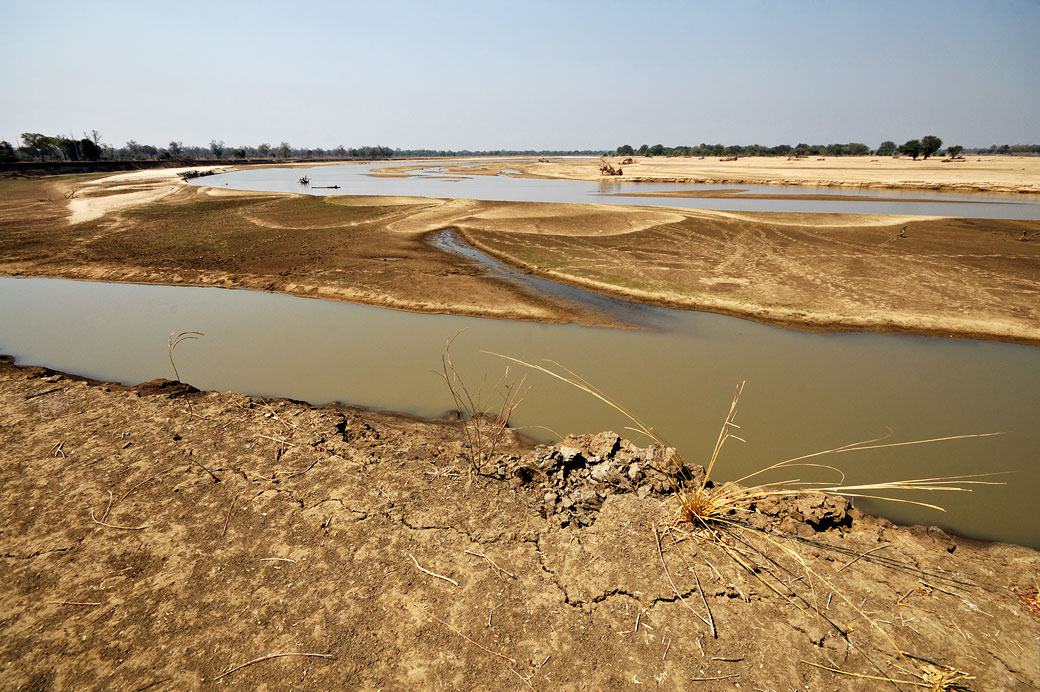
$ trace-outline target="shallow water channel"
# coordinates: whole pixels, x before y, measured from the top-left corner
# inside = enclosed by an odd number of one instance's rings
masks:
[[[768,185],[731,185],[606,182],[521,178],[504,175],[465,175],[465,168],[444,169],[435,165],[404,177],[371,176],[372,169],[386,168],[390,162],[374,164],[352,164],[298,168],[253,168],[194,179],[192,183],[199,185],[261,191],[305,193],[315,195],[361,195],[416,196],[503,201],[659,206],[740,211],[817,212],[861,214],[931,215],[975,218],[1040,219],[1040,199],[1035,195],[989,194],[964,194],[911,190]],[[740,189],[742,194],[799,195],[791,199],[741,199],[739,195],[723,198],[646,197],[630,195],[640,192],[726,190]],[[882,199],[873,201],[846,199],[850,194]],[[304,174],[310,179],[309,185],[300,185],[299,180]],[[820,200],[801,199],[806,195],[820,195]]]
[[[643,417],[693,462],[706,460],[738,382],[748,380],[737,418],[745,443],[733,441],[723,451],[716,476],[733,479],[779,460],[892,433],[892,442],[1000,430],[1005,435],[838,455],[821,460],[841,467],[853,483],[986,472],[1009,472],[1004,486],[980,486],[972,493],[922,493],[919,498],[946,506],[948,513],[872,501],[858,501],[860,508],[901,521],[937,524],[971,536],[1040,547],[1034,502],[1040,493],[1040,348],[1007,344],[872,334],[823,335],[792,331],[723,316],[646,307],[634,308],[640,329],[621,330],[415,314],[334,302],[237,290],[0,278],[0,350],[27,364],[39,364],[100,379],[131,383],[173,375],[166,353],[169,333],[196,329],[207,336],[184,344],[175,352],[182,379],[200,388],[289,397],[319,403],[335,401],[426,416],[444,415],[453,403],[438,375],[446,341],[461,330],[452,353],[469,382],[495,381],[506,364],[486,350],[537,362],[550,358],[571,368]],[[615,430],[642,443],[619,416],[587,395],[538,373],[530,373],[526,382],[532,389],[512,422],[530,435],[548,440],[558,433]],[[763,481],[810,476],[792,471]]]

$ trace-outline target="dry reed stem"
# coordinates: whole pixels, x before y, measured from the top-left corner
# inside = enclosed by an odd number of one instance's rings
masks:
[[[501,653],[491,650],[472,639],[456,628],[429,611],[428,609],[423,607],[422,610],[433,619],[447,627],[459,636],[469,643],[494,656],[498,657],[515,664],[516,660],[509,657]]]
[[[466,554],[484,559],[496,574],[496,577],[501,578],[501,574],[504,574],[516,580],[519,579],[514,575],[498,565],[490,558],[486,555],[481,553],[476,553],[465,549],[464,553]]]
[[[63,606],[99,606],[102,604],[99,602],[83,602],[61,601],[48,601],[47,604]]]
[[[278,653],[262,656],[245,663],[226,671],[213,679],[215,681],[254,664],[281,657],[310,657],[328,659],[335,659],[336,657],[330,654],[314,653],[304,653],[289,652],[285,653]]]
[[[168,351],[169,359],[174,370],[176,382],[181,382],[178,370],[173,357],[174,351],[178,345],[184,341],[198,339],[199,336],[204,336],[203,333],[195,331],[187,331],[177,334],[171,332],[168,341]]]
[[[714,638],[718,638],[717,630],[714,624],[713,618],[710,620],[705,618],[695,611],[686,601],[675,585],[672,579],[663,556],[663,552],[661,544],[660,536],[657,529],[656,524],[652,524],[654,534],[661,563],[672,590],[687,609],[688,609],[703,622],[710,627]],[[709,609],[709,618],[711,616]],[[707,604],[705,600],[706,609]]]
[[[460,586],[458,582],[450,578],[433,572],[421,566],[413,555],[408,554],[419,570],[429,575],[450,583],[457,587]]]
[[[944,670],[937,670],[921,676],[923,681],[903,680],[880,676],[875,676],[844,671],[803,660],[799,662],[834,673],[857,678],[909,685],[930,689],[937,692],[941,692],[951,689],[952,685],[965,681],[974,679],[974,677],[963,672],[943,666]]]

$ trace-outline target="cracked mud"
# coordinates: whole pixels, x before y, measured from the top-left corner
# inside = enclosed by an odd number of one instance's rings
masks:
[[[652,471],[658,450],[638,448],[610,433],[572,437],[553,447],[535,447],[517,436],[487,477],[468,474],[458,424],[208,391],[160,381],[129,388],[16,365],[0,361],[0,394],[4,522],[0,528],[0,687],[17,690],[370,689],[736,689],[788,690],[877,689],[878,682],[839,676],[806,663],[907,680],[939,662],[974,676],[970,689],[1036,690],[1038,681],[1040,621],[1025,597],[1040,569],[1036,550],[972,542],[922,527],[903,528],[863,515],[842,501],[811,496],[759,508],[742,535],[762,553],[734,539],[729,545],[752,569],[742,568],[730,553],[674,524],[665,479]],[[330,656],[284,656],[237,667],[278,652]]]

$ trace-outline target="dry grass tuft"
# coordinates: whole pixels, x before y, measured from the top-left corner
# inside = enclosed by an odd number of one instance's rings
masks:
[[[442,376],[450,392],[461,420],[465,443],[464,455],[470,463],[471,471],[476,474],[485,473],[488,466],[495,458],[498,447],[506,438],[510,418],[523,401],[528,391],[525,385],[526,377],[515,383],[510,377],[511,368],[507,367],[499,379],[488,389],[486,376],[482,381],[479,389],[473,390],[467,385],[456,366],[451,354],[452,345],[460,332],[447,341],[442,361]]]
[[[731,431],[740,429],[735,421],[738,403],[744,387],[744,381],[737,386],[730,407],[702,476],[696,478],[684,459],[654,428],[580,376],[557,363],[550,361],[559,371],[499,354],[492,354],[517,364],[544,373],[590,394],[620,413],[633,423],[634,430],[645,435],[666,450],[665,468],[657,468],[670,479],[678,506],[677,521],[704,527],[723,518],[750,512],[757,501],[772,497],[795,496],[810,491],[834,494],[855,498],[866,498],[913,504],[943,511],[942,507],[930,503],[896,497],[889,494],[893,491],[921,490],[970,492],[966,485],[992,485],[1001,483],[979,479],[999,474],[975,474],[949,477],[914,479],[855,485],[828,484],[791,479],[767,485],[743,486],[745,482],[768,472],[799,467],[808,467],[832,470],[844,479],[844,474],[836,467],[809,461],[818,457],[852,452],[991,436],[1001,433],[969,434],[900,442],[883,442],[888,436],[853,443],[796,457],[772,464],[739,479],[718,484],[713,482],[712,475],[724,446],[731,439],[744,441]]]
[[[901,442],[885,442],[888,436],[853,443],[781,461],[736,480],[715,484],[711,478],[724,446],[731,439],[741,440],[733,431],[740,429],[735,420],[743,383],[739,383],[703,474],[691,471],[680,454],[647,423],[575,373],[553,361],[556,370],[499,354],[493,354],[519,365],[539,371],[586,392],[622,414],[635,425],[632,429],[645,435],[666,450],[665,468],[657,468],[670,479],[677,507],[675,532],[682,533],[682,525],[688,526],[690,537],[717,547],[752,578],[807,616],[818,618],[853,647],[849,634],[852,628],[834,621],[819,604],[818,587],[825,587],[876,632],[901,663],[901,670],[915,680],[898,680],[882,675],[851,673],[808,662],[811,666],[854,677],[929,688],[938,692],[963,688],[963,682],[973,679],[969,674],[943,665],[907,654],[884,628],[832,582],[839,574],[826,578],[788,542],[789,537],[775,529],[756,529],[743,519],[755,510],[755,503],[768,498],[803,495],[807,491],[914,504],[942,511],[940,505],[892,496],[893,491],[919,490],[969,492],[973,484],[1000,484],[979,479],[996,474],[979,474],[940,478],[927,478],[854,485],[843,484],[844,474],[836,467],[815,462],[820,457],[851,452],[991,436],[1001,433],[970,434]],[[777,483],[746,486],[742,484],[770,471],[809,467],[837,472],[843,482],[834,485],[793,479]],[[885,670],[880,664],[869,662],[879,674]],[[716,633],[715,623],[698,615]],[[855,558],[874,561],[867,553]]]

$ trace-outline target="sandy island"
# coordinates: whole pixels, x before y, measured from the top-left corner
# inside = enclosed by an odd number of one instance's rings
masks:
[[[722,313],[801,329],[893,331],[1040,344],[1040,221],[965,219],[939,217],[735,212],[600,205],[482,202],[473,200],[299,195],[244,192],[187,185],[171,168],[110,176],[82,176],[0,181],[0,273],[100,280],[227,286],[324,297],[408,310],[543,321],[612,324],[611,318],[506,281],[486,277],[480,264],[438,251],[424,241],[427,233],[446,227],[458,228],[472,244],[533,274],[641,302]],[[511,161],[497,164],[498,168],[522,165]]]

